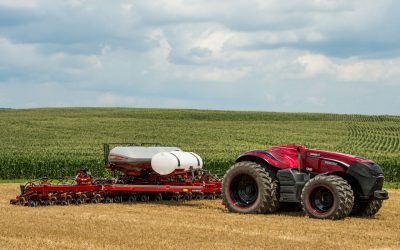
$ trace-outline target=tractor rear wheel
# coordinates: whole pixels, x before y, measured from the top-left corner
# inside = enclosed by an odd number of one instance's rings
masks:
[[[274,212],[278,209],[279,205],[277,190],[278,183],[273,180],[268,172],[261,165],[254,162],[245,161],[239,162],[232,166],[226,173],[223,179],[222,191],[223,201],[227,209],[232,212],[243,213],[270,213]]]
[[[356,216],[367,217],[372,217],[379,211],[382,206],[383,201],[381,200],[370,200],[364,201],[356,200],[352,211],[351,214]]]
[[[342,219],[350,214],[354,203],[354,196],[351,187],[346,180],[338,176],[330,175],[319,175],[308,181],[302,191],[301,198],[303,209],[310,217],[321,219]]]

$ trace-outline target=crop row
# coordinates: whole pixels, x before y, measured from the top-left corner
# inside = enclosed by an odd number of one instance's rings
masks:
[[[104,176],[108,174],[103,165],[102,142],[155,142],[168,145],[178,146],[185,150],[197,152],[204,158],[206,168],[221,175],[234,161],[236,156],[247,150],[265,148],[274,145],[291,143],[302,144],[309,147],[349,153],[374,160],[384,168],[386,179],[392,181],[400,181],[400,116],[378,116],[282,113],[242,112],[190,110],[114,109],[41,109],[0,111],[0,137],[1,141],[0,156],[0,178],[7,179],[47,176],[57,177],[74,175],[76,170],[83,166],[89,166],[95,175]]]

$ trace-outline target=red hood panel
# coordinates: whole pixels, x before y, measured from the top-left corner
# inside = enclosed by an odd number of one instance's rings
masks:
[[[277,167],[282,168],[298,168],[297,157],[297,149],[300,148],[302,155],[308,157],[316,157],[328,159],[331,159],[342,162],[349,165],[354,161],[367,162],[373,162],[368,160],[352,155],[335,152],[313,149],[309,149],[301,145],[290,144],[288,145],[284,145],[274,146],[269,148],[265,150],[272,155],[278,160]]]

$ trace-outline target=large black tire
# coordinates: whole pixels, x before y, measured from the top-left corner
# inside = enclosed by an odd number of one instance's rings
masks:
[[[278,185],[264,168],[264,167],[256,163],[247,161],[243,161],[235,164],[227,171],[223,179],[222,191],[223,201],[226,207],[230,212],[243,213],[273,213],[278,209],[279,205],[278,195],[277,191]]]
[[[364,201],[360,200],[356,200],[352,211],[351,214],[351,215],[364,217],[372,217],[379,211],[382,206],[383,201],[381,200],[370,200]]]
[[[331,175],[319,175],[307,182],[301,194],[301,200],[303,209],[309,217],[321,219],[342,219],[351,213],[354,203],[354,195],[351,187],[348,182],[339,176]]]

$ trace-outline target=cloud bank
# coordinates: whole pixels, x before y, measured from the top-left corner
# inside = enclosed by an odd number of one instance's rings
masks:
[[[398,1],[325,0],[293,1],[252,0],[248,1],[235,0],[227,1],[168,0],[162,1],[96,1],[72,0],[68,1],[32,0],[18,1],[0,0],[0,106],[19,108],[39,107],[86,106],[158,107],[245,110],[381,114],[400,114],[400,33],[398,12],[400,5]]]

